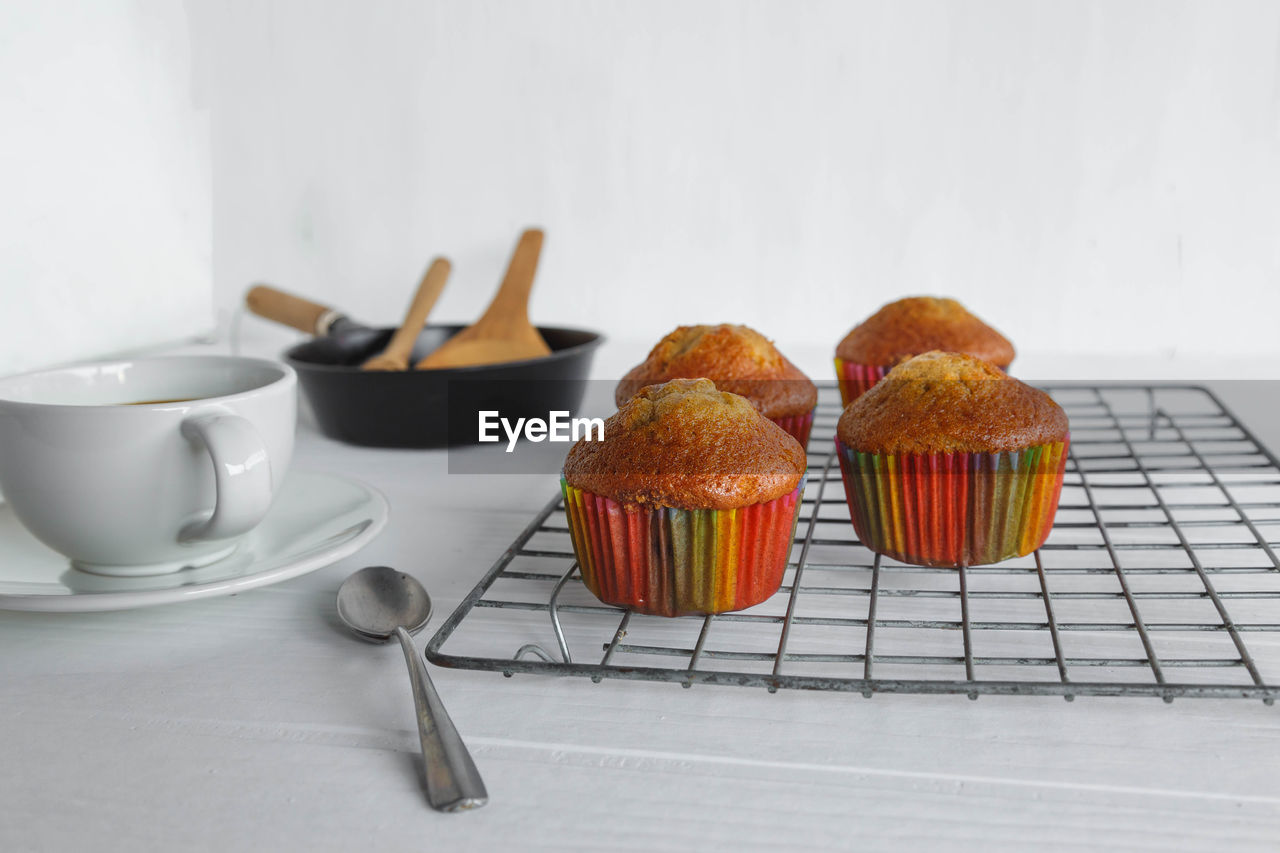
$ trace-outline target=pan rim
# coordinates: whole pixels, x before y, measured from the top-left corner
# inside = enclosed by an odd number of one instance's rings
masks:
[[[448,368],[437,368],[423,371],[413,370],[382,372],[382,375],[421,375],[450,376],[465,375],[536,364],[546,364],[572,357],[600,346],[606,339],[603,333],[591,329],[555,326],[535,326],[540,333],[547,332],[584,334],[591,336],[588,340],[563,349],[553,351],[549,355],[536,358],[490,364]],[[355,365],[328,364],[299,358],[295,355],[296,351],[310,344],[313,337],[288,347],[282,355],[284,361],[296,369],[339,374],[363,374],[368,372]],[[426,325],[423,329],[432,327],[464,329],[466,324],[440,323]],[[375,332],[394,331],[394,327],[371,328]]]

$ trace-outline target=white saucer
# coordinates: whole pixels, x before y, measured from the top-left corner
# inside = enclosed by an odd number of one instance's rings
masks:
[[[0,503],[0,609],[35,611],[81,612],[125,609],[230,594],[299,576],[330,564],[355,552],[379,533],[389,517],[386,498],[367,485],[335,475],[296,471],[290,472],[265,520],[239,543],[233,553],[212,564],[161,575],[142,577],[105,577],[74,569],[67,558],[41,544],[22,526],[8,506]]]

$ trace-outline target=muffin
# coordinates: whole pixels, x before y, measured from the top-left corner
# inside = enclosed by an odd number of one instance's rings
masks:
[[[1064,411],[1046,394],[1012,378],[990,364],[972,356],[934,351],[911,358],[891,370],[885,378],[848,406],[837,423],[836,445],[852,521],[861,542],[872,550],[910,564],[953,567],[986,564],[1030,553],[1043,544],[1051,529],[1061,489],[1069,439],[1069,425]]]
[[[843,404],[847,405],[885,376],[893,366],[910,357],[934,350],[970,354],[1006,371],[1016,355],[1012,344],[998,332],[967,311],[959,302],[949,298],[909,297],[887,304],[849,332],[836,348],[835,363]]]
[[[757,331],[740,324],[681,326],[663,338],[651,351],[645,361],[630,370],[619,383],[614,397],[620,407],[643,387],[680,378],[709,378],[721,390],[743,396],[765,417],[775,422],[805,446],[811,430],[818,391],[813,382],[778,351],[771,342]]]
[[[770,597],[780,586],[793,539],[806,469],[806,453],[789,434],[756,411],[744,397],[718,390],[709,379],[676,380],[642,389],[605,422],[603,440],[581,440],[571,448],[563,467],[562,485],[572,541],[586,587],[601,601],[644,613],[668,616],[717,613],[750,607]]]

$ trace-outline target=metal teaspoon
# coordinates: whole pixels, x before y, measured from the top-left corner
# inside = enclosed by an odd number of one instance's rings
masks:
[[[394,636],[400,641],[410,673],[423,756],[428,802],[437,810],[451,812],[477,808],[488,803],[487,791],[472,758],[437,693],[424,662],[411,638],[426,625],[431,614],[431,600],[422,585],[412,577],[389,567],[375,566],[359,570],[345,580],[337,593],[337,610],[342,621],[364,639],[385,642]]]

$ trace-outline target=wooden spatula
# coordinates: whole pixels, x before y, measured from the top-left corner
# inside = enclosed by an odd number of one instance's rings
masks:
[[[528,302],[543,240],[543,231],[530,229],[523,232],[509,263],[503,282],[484,314],[476,323],[464,329],[416,364],[417,369],[447,368],[489,364],[536,358],[549,355],[551,350],[528,318]]]
[[[446,283],[451,270],[451,263],[446,258],[435,258],[426,271],[412,300],[404,321],[394,334],[383,352],[370,358],[360,366],[364,370],[400,371],[408,369],[410,354],[430,312]]]

